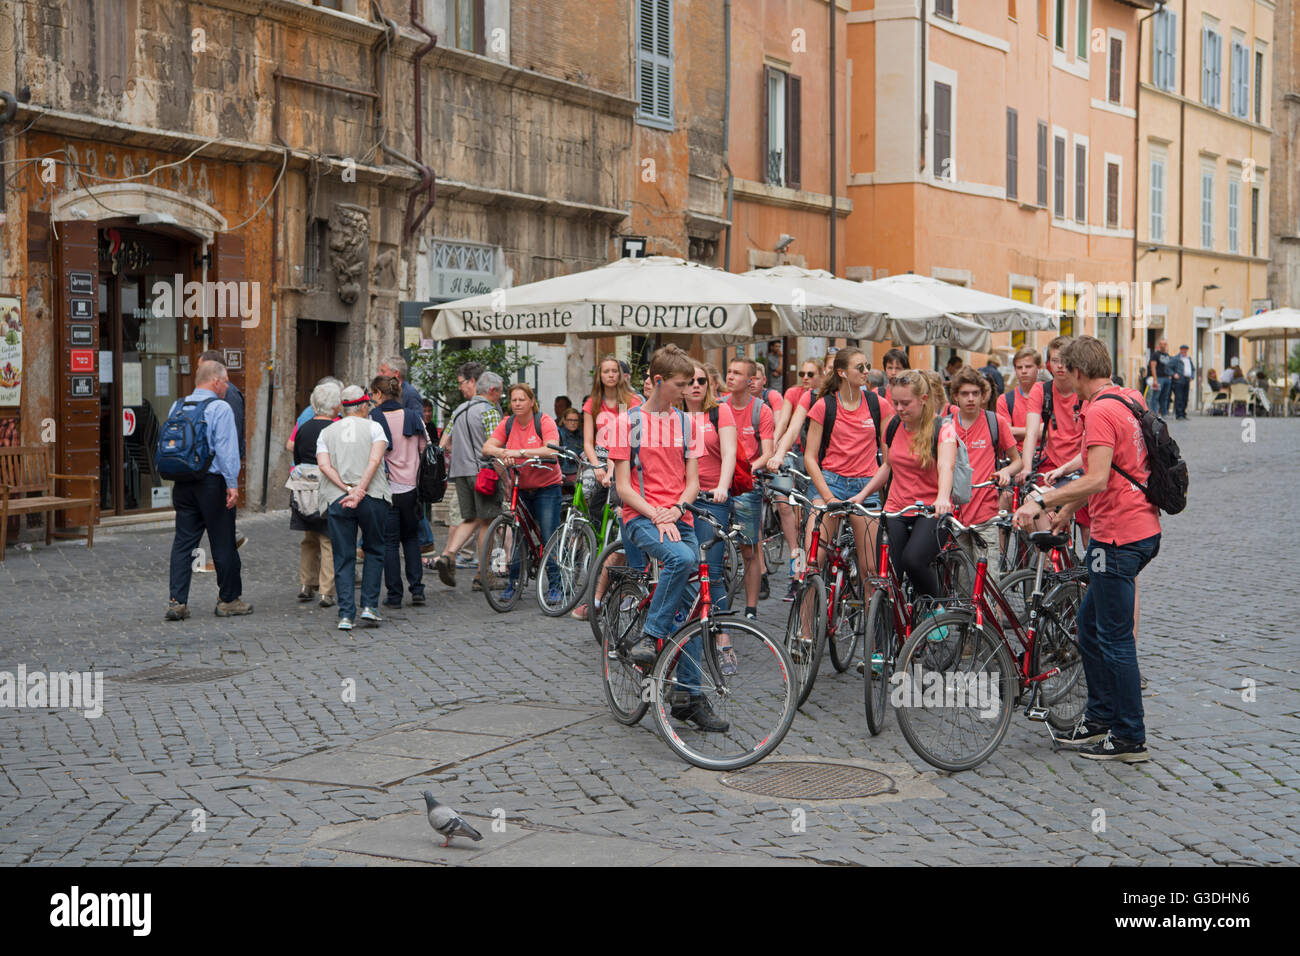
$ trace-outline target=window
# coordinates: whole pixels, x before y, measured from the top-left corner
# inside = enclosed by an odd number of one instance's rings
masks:
[[[1163,157],[1152,156],[1150,167],[1150,214],[1149,239],[1154,242],[1164,242],[1165,177],[1165,161]]]
[[[1066,158],[1066,142],[1064,137],[1056,136],[1053,143],[1054,151],[1054,198],[1053,210],[1055,218],[1065,219],[1066,185],[1065,172]]]
[[[484,22],[484,0],[448,0],[448,32],[454,47],[466,51],[482,54],[486,52]]]
[[[1089,58],[1089,42],[1090,38],[1089,27],[1089,0],[1078,0],[1076,21],[1077,31],[1076,54],[1077,59],[1086,62]]]
[[[1118,163],[1106,162],[1106,195],[1105,212],[1106,228],[1119,229],[1120,213],[1120,167]]]
[[[798,189],[801,185],[801,78],[766,65],[764,71],[766,93],[763,154],[765,164],[764,177],[766,182]]]
[[[1213,249],[1213,214],[1214,174],[1213,169],[1203,169],[1201,175],[1201,244],[1204,249]]]
[[[1258,242],[1260,210],[1260,189],[1252,186],[1251,193],[1251,256],[1259,256],[1259,246]]]
[[[1264,77],[1264,53],[1257,50],[1254,57],[1255,83],[1254,108],[1254,122],[1263,124],[1262,112]]]
[[[328,221],[320,218],[309,219],[304,251],[303,284],[308,288],[320,286],[328,243]]]
[[[1015,109],[1007,108],[1006,121],[1006,175],[1007,179],[1006,194],[1008,199],[1016,199],[1018,194],[1018,115]]]
[[[1230,169],[1228,185],[1228,251],[1232,253],[1239,253],[1239,198],[1240,184]]]
[[[1008,17],[1012,19],[1017,19],[1017,5],[1016,0],[1008,0]]]
[[[1108,48],[1109,52],[1108,71],[1108,102],[1118,105],[1122,105],[1123,99],[1123,42],[1122,38],[1111,36],[1109,40]]]
[[[1168,91],[1174,90],[1176,83],[1176,70],[1178,43],[1177,22],[1177,14],[1165,8],[1153,16],[1152,25],[1152,83],[1159,88]]]
[[[1037,125],[1037,184],[1036,201],[1038,206],[1046,208],[1047,204],[1048,178],[1048,129],[1046,123],[1039,121]]]
[[[1087,192],[1088,148],[1086,144],[1075,142],[1075,173],[1074,192],[1075,220],[1080,223],[1085,223],[1087,219]]]
[[[1241,42],[1234,38],[1231,45],[1230,60],[1230,97],[1229,110],[1232,115],[1245,118],[1249,113],[1250,52]]]
[[[1066,49],[1066,0],[1055,0],[1055,19],[1054,40],[1056,48],[1063,51]]]
[[[671,0],[638,0],[637,67],[638,107],[638,120],[644,124],[666,129],[673,129],[673,75],[672,10]]]
[[[936,15],[942,16],[948,19],[955,19],[954,8],[954,0],[934,0],[934,11]]]
[[[933,89],[934,108],[933,173],[935,177],[952,181],[956,181],[955,168],[952,155],[952,87],[948,84],[935,82]]]
[[[1221,70],[1222,36],[1208,24],[1203,28],[1202,43],[1202,83],[1201,96],[1203,104],[1218,109],[1221,105]]]
[[[1038,0],[1036,15],[1036,30],[1038,35],[1046,38],[1048,35],[1048,0]]]

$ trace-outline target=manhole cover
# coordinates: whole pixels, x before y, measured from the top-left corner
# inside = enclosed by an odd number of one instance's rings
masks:
[[[171,664],[167,664],[122,677],[122,682],[156,685],[172,685],[189,684],[214,681],[231,677],[244,673],[247,669],[232,668],[198,667],[186,668]]]
[[[894,781],[886,774],[852,765],[823,762],[768,761],[736,772],[722,775],[720,779],[725,786],[752,794],[790,799],[813,800],[849,799],[874,796],[894,791]]]

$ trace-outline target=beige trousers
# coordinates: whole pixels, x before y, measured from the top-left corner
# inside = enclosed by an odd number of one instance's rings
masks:
[[[317,588],[322,596],[335,597],[335,580],[332,545],[328,534],[306,531],[300,546],[300,586]]]

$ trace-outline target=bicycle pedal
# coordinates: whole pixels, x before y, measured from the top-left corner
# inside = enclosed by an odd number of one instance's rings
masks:
[[[1047,708],[1035,706],[1030,706],[1025,709],[1025,714],[1026,718],[1032,721],[1041,722],[1047,721],[1050,712]]]

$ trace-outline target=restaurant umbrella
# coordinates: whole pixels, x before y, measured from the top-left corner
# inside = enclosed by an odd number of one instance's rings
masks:
[[[977,324],[993,332],[1053,330],[1059,328],[1059,317],[1055,312],[1033,304],[911,273],[889,276],[860,283],[868,287],[885,291],[944,313],[968,316]]]
[[[1284,397],[1286,384],[1289,380],[1289,337],[1300,336],[1300,310],[1288,307],[1284,307],[1258,313],[1223,325],[1215,331],[1252,340],[1283,339],[1282,377],[1284,384]]]

